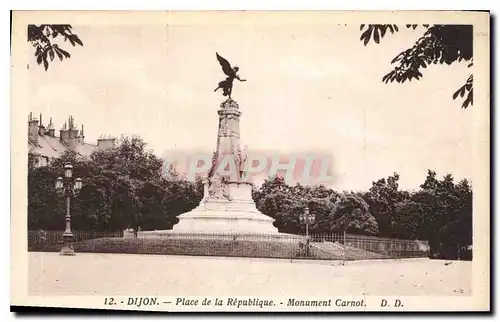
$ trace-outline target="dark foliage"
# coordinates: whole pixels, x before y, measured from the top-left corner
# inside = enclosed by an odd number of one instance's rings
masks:
[[[436,178],[436,173],[429,170],[428,175],[418,191],[409,192],[399,189],[399,176],[396,172],[391,176],[375,181],[369,191],[364,193],[338,192],[323,186],[288,186],[280,176],[266,181],[259,189],[254,191],[253,196],[259,211],[275,219],[275,226],[282,232],[295,234],[304,233],[304,225],[299,222],[299,215],[304,212],[305,205],[309,207],[311,213],[315,214],[316,220],[310,227],[311,234],[326,234],[338,232],[345,232],[354,234],[373,235],[389,238],[417,240],[428,240],[430,245],[432,256],[440,258],[456,258],[465,256],[468,246],[472,244],[472,189],[469,182],[465,179],[455,183],[451,175],[447,175],[440,180]]]
[[[414,79],[418,80],[423,77],[422,70],[433,64],[445,64],[449,65],[456,62],[468,61],[468,67],[472,67],[473,55],[473,29],[472,25],[422,25],[424,31],[421,37],[417,39],[413,47],[407,49],[398,54],[390,63],[395,65],[394,69],[384,76],[381,80],[386,83],[395,81],[401,83]],[[361,25],[360,29],[362,32],[360,39],[365,46],[372,40],[378,44],[383,37],[388,33],[394,34],[399,31],[398,25],[374,25]],[[473,76],[471,74],[464,85],[453,94],[453,99],[466,96],[461,108],[466,108],[473,103]],[[406,27],[416,30],[419,25],[406,25]]]
[[[83,187],[72,203],[72,225],[74,229],[86,231],[121,231],[127,228],[140,229],[167,229],[172,227],[177,220],[176,216],[195,207],[203,195],[198,184],[183,179],[167,180],[163,174],[163,162],[145,148],[145,143],[139,138],[123,138],[116,148],[105,150],[97,150],[91,156],[90,160],[81,158],[70,152],[45,167],[30,167],[28,173],[28,229],[33,230],[39,229],[52,230],[64,229],[65,206],[62,198],[57,195],[54,186],[56,178],[62,175],[63,164],[68,161],[73,164],[75,177],[82,177]]]
[[[71,57],[70,53],[63,49],[58,44],[53,42],[56,38],[60,38],[64,39],[64,42],[69,42],[73,47],[77,45],[83,46],[83,43],[77,35],[73,33],[71,25],[64,25],[28,25],[28,41],[35,49],[35,56],[39,65],[43,63],[45,70],[48,70],[49,64],[49,59],[51,63],[57,55],[60,61]]]
[[[338,193],[331,189],[321,186],[305,186],[298,184],[294,186],[287,185],[282,177],[277,177],[271,180],[267,180],[259,189],[254,191],[253,196],[259,211],[275,219],[275,225],[282,232],[296,234],[305,233],[305,226],[300,222],[299,217],[307,206],[317,219],[310,227],[310,232],[314,234],[320,234],[338,232],[358,233],[368,235],[374,235],[378,233],[378,228],[375,218],[371,215],[367,204],[359,195],[352,193]]]

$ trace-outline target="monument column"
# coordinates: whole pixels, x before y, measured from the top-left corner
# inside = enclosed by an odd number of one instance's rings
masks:
[[[240,152],[240,128],[239,123],[241,114],[237,102],[231,99],[229,99],[220,104],[221,109],[218,110],[219,118],[219,125],[216,150],[219,156],[219,157],[227,155],[238,155]]]
[[[240,144],[240,119],[241,113],[237,102],[231,99],[227,99],[226,101],[222,102],[218,111],[219,120],[216,149],[213,156],[212,166],[208,173],[209,187],[210,195],[216,195],[228,181],[240,181],[240,172],[243,166]]]

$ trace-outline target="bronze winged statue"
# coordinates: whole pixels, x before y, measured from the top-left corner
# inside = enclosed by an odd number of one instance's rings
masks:
[[[234,79],[237,79],[242,82],[246,81],[245,79],[241,79],[237,74],[239,67],[237,66],[231,67],[230,63],[226,59],[222,57],[216,52],[217,61],[218,60],[222,68],[223,72],[227,75],[226,79],[218,83],[218,87],[214,91],[214,92],[219,89],[223,89],[223,95],[231,98],[233,83]]]

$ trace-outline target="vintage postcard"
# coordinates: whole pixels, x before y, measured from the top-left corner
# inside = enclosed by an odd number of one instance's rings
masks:
[[[444,11],[440,12],[298,11],[294,12],[140,11],[13,11],[11,61],[12,125],[11,310],[24,306],[170,312],[293,312],[490,311],[490,83],[489,12]]]

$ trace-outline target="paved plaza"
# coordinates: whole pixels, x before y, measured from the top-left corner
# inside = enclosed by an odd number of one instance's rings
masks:
[[[29,252],[29,294],[35,295],[125,295],[202,296],[208,294],[224,294],[228,296],[245,295],[244,296],[298,294],[315,296],[324,295],[437,295],[471,295],[472,263],[463,261],[450,262],[424,259],[367,261],[350,262],[343,266],[336,262],[322,262],[290,260],[230,258],[151,255],[81,253],[71,257],[61,256],[57,253]]]

